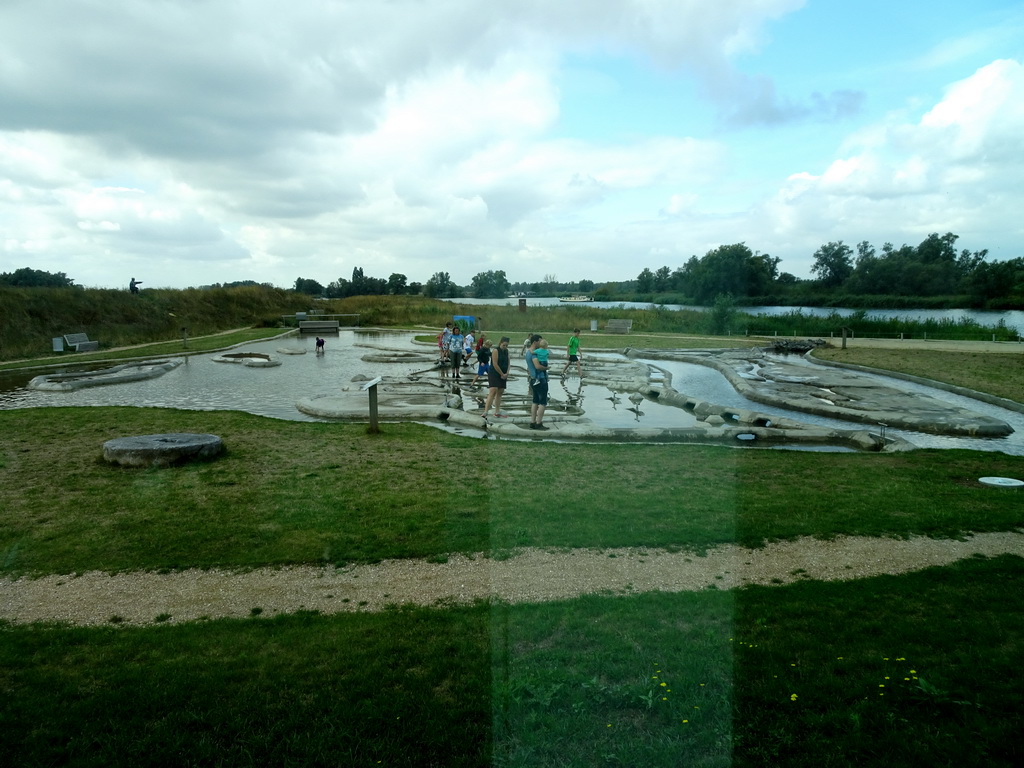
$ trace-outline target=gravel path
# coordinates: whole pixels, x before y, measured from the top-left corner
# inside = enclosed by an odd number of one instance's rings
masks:
[[[803,579],[848,580],[884,574],[898,574],[953,562],[976,555],[1024,554],[1024,532],[975,534],[962,541],[915,537],[908,539],[844,537],[829,541],[805,538],[749,550],[738,546],[721,546],[702,554],[634,549],[550,551],[527,548],[504,560],[456,555],[445,563],[399,560],[342,568],[309,566],[259,569],[242,572],[192,569],[173,573],[133,572],[109,575],[100,572],[0,580],[0,619],[18,623],[56,621],[80,625],[119,623],[141,625],[157,621],[180,622],[220,617],[270,616],[304,609],[330,613],[381,610],[390,605],[463,603],[492,597],[511,602],[537,602],[571,598],[586,594],[634,594],[653,591],[691,591],[712,587],[727,589],[750,584],[779,585]]]

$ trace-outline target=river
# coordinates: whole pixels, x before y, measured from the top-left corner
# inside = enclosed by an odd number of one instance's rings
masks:
[[[955,322],[964,319],[971,320],[983,326],[994,327],[1001,323],[1024,336],[1024,311],[1004,311],[1000,312],[964,309],[911,309],[907,310],[887,309],[864,310],[868,319],[938,320],[947,319]],[[757,306],[753,307],[737,307],[738,311],[754,316],[761,314],[775,316],[798,312],[808,316],[825,317],[833,313],[847,318],[860,310],[849,308],[796,307],[792,306]],[[674,311],[687,309],[704,311],[709,308],[700,306],[635,302],[611,302],[596,301],[583,304],[565,304],[564,306],[584,306],[602,309],[647,309],[655,306]],[[515,306],[519,300],[510,298],[494,299],[459,298],[444,300],[467,305],[500,306]],[[530,297],[525,300],[528,306],[545,307],[563,304],[556,297]]]

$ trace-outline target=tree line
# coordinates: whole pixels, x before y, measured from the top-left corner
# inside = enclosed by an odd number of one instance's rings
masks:
[[[825,243],[813,254],[812,279],[801,279],[779,270],[780,259],[752,251],[743,243],[719,246],[701,257],[692,256],[684,265],[673,270],[666,266],[653,270],[644,268],[633,283],[637,294],[674,294],[682,299],[679,303],[712,304],[720,295],[739,300],[770,297],[772,303],[826,303],[840,296],[955,297],[977,306],[1007,307],[1024,303],[1024,258],[994,263],[985,262],[989,251],[956,250],[957,235],[932,233],[916,246],[904,244],[898,248],[887,242],[879,250],[865,240],[852,247],[842,241]]]
[[[578,292],[607,300],[706,305],[713,305],[721,296],[740,304],[754,303],[821,306],[870,306],[871,297],[948,298],[947,306],[957,305],[1007,309],[1024,306],[1024,258],[987,263],[988,251],[957,250],[958,235],[932,233],[916,246],[884,244],[879,250],[865,240],[852,247],[841,240],[821,245],[813,255],[812,277],[805,280],[779,270],[781,259],[752,250],[744,243],[722,245],[677,267],[644,268],[634,280],[597,284],[585,278],[573,283],[561,282],[552,274],[535,283],[509,281],[504,270],[490,270],[476,274],[469,285],[456,285],[448,272],[436,272],[424,283],[410,281],[405,274],[393,273],[386,279],[366,275],[362,267],[354,267],[350,279],[339,278],[325,285],[314,279],[298,277],[292,290],[312,296],[337,299],[360,295],[423,295],[433,298],[501,298],[518,295],[552,296]],[[74,281],[65,274],[24,268],[0,275],[0,285],[24,287],[74,287]]]

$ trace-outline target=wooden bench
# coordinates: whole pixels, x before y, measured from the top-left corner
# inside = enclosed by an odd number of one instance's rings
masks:
[[[299,327],[300,333],[338,333],[340,325],[339,321],[335,320],[299,320]]]
[[[630,319],[609,319],[605,325],[605,331],[609,333],[625,334],[630,333],[633,321]]]
[[[64,335],[64,341],[68,348],[72,349],[77,352],[91,351],[95,351],[99,349],[99,342],[89,340],[88,335],[84,333],[77,333],[73,334],[68,334]]]

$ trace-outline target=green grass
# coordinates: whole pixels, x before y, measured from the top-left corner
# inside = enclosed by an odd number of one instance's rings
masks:
[[[1024,723],[1018,668],[1024,630],[1019,593],[1024,559],[1003,556],[910,574],[843,583],[802,583],[788,587],[604,597],[532,605],[482,604],[465,608],[417,609],[327,617],[306,613],[272,619],[221,620],[146,628],[5,627],[0,651],[0,746],[11,765],[140,766],[175,764],[223,766],[286,765],[589,766],[1016,766],[1024,759],[1020,736]]]
[[[892,577],[696,593],[599,596],[534,605],[494,604],[325,616],[304,612],[282,617],[172,623],[164,613],[143,629],[112,620],[107,628],[0,625],[0,752],[11,765],[128,766],[167,765],[258,766],[415,765],[462,766],[1015,766],[1024,763],[1022,701],[1018,670],[1024,627],[1020,595],[1024,558],[1006,556]],[[980,475],[1024,476],[1024,457],[966,451],[920,451],[904,454],[831,454],[676,445],[570,445],[469,440],[417,425],[385,425],[383,434],[369,437],[363,425],[284,422],[238,413],[126,408],[0,410],[0,575],[223,565],[240,568],[289,563],[372,562],[387,557],[424,557],[438,562],[457,551],[486,551],[500,557],[516,546],[704,548],[729,541],[752,545],[804,535],[945,536],[1024,528],[1024,496],[976,483]],[[126,470],[102,461],[102,442],[113,437],[171,431],[212,432],[223,436],[229,452],[213,462],[162,470]],[[966,376],[962,358],[903,356],[889,365],[933,378]],[[1009,355],[973,359],[971,376],[996,390]],[[669,337],[649,345],[684,346]]]
[[[194,354],[222,349],[239,344],[276,337],[285,332],[285,328],[247,328],[188,339],[186,345],[180,337],[176,340],[136,345],[125,348],[80,353],[70,352],[35,358],[28,362],[23,361],[0,363],[0,370],[18,370],[27,366],[74,365],[99,361],[132,359],[141,357],[150,358],[188,354]]]
[[[453,552],[500,552],[520,546],[605,548],[631,546],[702,549],[731,541],[756,546],[768,540],[844,534],[956,536],[966,531],[1008,530],[1024,524],[1024,495],[980,485],[976,478],[987,475],[1024,476],[1024,457],[962,451],[921,451],[899,454],[810,453],[677,445],[591,445],[469,440],[418,425],[386,425],[381,436],[368,436],[363,425],[287,422],[235,412],[196,412],[141,408],[96,408],[0,410],[0,573],[33,573],[318,563],[372,562],[387,558],[436,557]],[[102,442],[122,436],[165,432],[211,432],[224,438],[228,454],[214,461],[166,469],[127,469],[102,461]]]

